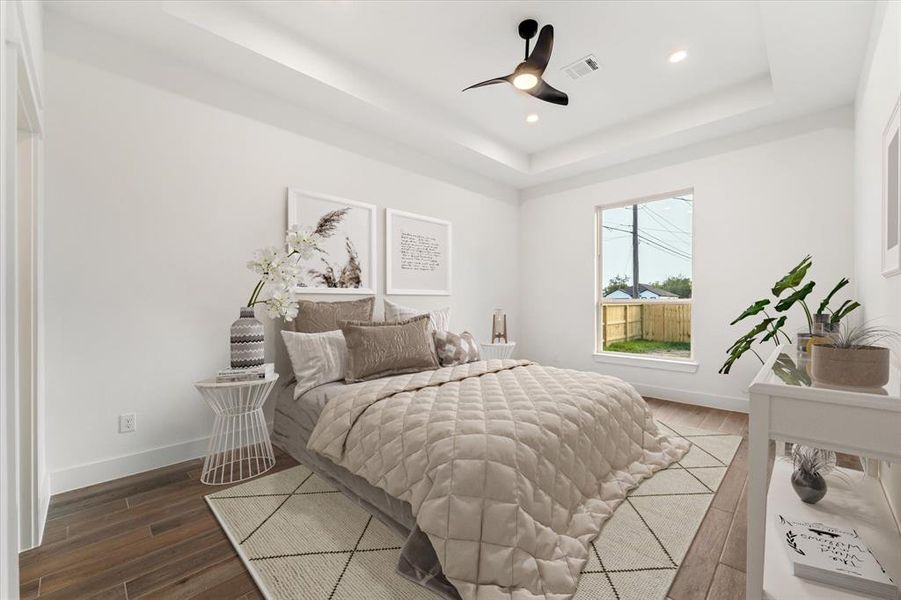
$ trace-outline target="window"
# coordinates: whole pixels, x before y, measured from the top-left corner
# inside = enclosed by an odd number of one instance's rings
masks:
[[[692,280],[692,226],[693,192],[689,191],[664,195],[612,207],[597,207],[598,230],[597,351],[687,361],[691,358]]]

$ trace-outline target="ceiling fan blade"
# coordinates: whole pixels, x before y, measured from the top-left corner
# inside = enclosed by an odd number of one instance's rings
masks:
[[[477,83],[467,87],[461,91],[466,91],[470,89],[491,85],[501,83],[512,83],[511,74],[506,76],[494,78]]]
[[[543,26],[539,33],[535,46],[529,56],[525,61],[533,70],[537,71],[535,74],[540,76],[545,70],[548,64],[553,50],[554,34],[554,30],[552,25],[548,24]]]
[[[565,106],[568,105],[568,95],[565,93],[554,88],[548,84],[543,79],[539,79],[539,82],[533,89],[525,91],[529,94],[541,100],[552,103]]]

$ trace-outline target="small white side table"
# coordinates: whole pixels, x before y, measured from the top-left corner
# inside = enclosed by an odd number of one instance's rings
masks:
[[[215,421],[202,471],[201,482],[210,485],[219,485],[235,483],[262,474],[274,466],[275,459],[262,407],[279,376],[275,374],[267,379],[239,382],[216,382],[215,378],[197,382],[195,386],[215,413]]]
[[[502,359],[511,358],[517,342],[509,342],[507,343],[481,343],[481,357],[483,360],[496,359]]]
[[[782,346],[774,350],[750,386],[749,445],[749,477],[747,485],[747,559],[746,600],[766,598],[801,600],[849,600],[861,597],[841,588],[827,587],[793,575],[776,524],[778,514],[854,527],[895,582],[901,581],[901,534],[894,520],[883,489],[876,478],[849,471],[830,483],[825,499],[813,507],[800,502],[788,483],[792,468],[781,460],[773,465],[772,480],[768,482],[769,441],[777,440],[777,455],[786,441],[896,463],[901,461],[901,373],[893,368],[888,385],[879,392],[821,387],[811,379],[791,348]]]

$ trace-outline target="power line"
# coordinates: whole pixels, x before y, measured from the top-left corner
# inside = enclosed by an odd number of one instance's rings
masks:
[[[663,231],[672,236],[669,241],[660,239],[655,236],[650,236],[664,243],[676,244],[680,245],[685,252],[690,254],[692,249],[691,246],[691,233],[680,230],[676,231],[666,227]],[[647,214],[658,223],[665,226],[667,224],[673,227],[677,227],[675,225],[657,213],[652,209],[648,208]],[[687,240],[678,237],[680,234],[688,238]],[[643,232],[646,228],[642,228]]]
[[[680,228],[670,221],[646,205],[641,206],[653,217],[655,217],[658,222],[662,222],[669,225],[676,231],[683,234],[690,235],[690,232],[685,231]]]
[[[645,228],[641,228],[640,231],[645,232],[644,234],[649,238],[654,240],[662,244],[668,245],[673,244],[681,244],[686,243],[680,240],[672,240],[668,241],[646,232]],[[673,247],[673,249],[679,250],[684,252],[690,255],[691,251],[690,243],[688,244],[686,249]]]
[[[672,231],[671,229],[667,228],[656,228],[643,226],[642,225],[641,230],[646,231],[650,231],[665,232],[672,233],[676,234],[681,232]],[[686,233],[683,235],[691,235],[687,233]]]
[[[670,229],[666,228],[660,228],[646,227],[642,226],[640,229],[644,232],[655,232],[665,234],[669,237],[669,243],[684,245],[690,249],[691,241],[691,234],[681,234]]]
[[[660,250],[668,253],[674,256],[685,259],[691,260],[691,256],[673,248],[652,241],[642,237],[643,236],[639,235],[639,240],[643,241],[648,244]]]
[[[651,239],[639,233],[638,238],[648,244],[659,249],[679,257],[691,260],[691,255],[679,249],[668,246],[663,242],[657,240],[657,238]],[[631,236],[633,231],[609,226],[603,226],[604,228],[627,233]]]
[[[638,235],[638,239],[651,246],[675,256],[689,260],[691,260],[691,255],[679,249],[667,245],[659,240],[659,238],[653,239],[647,237],[639,232]],[[629,230],[606,225],[601,226],[606,229],[627,233],[631,236],[633,232]]]

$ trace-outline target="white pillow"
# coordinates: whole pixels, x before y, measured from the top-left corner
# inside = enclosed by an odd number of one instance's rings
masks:
[[[450,328],[450,307],[434,311],[428,312],[423,310],[406,307],[392,302],[386,299],[384,301],[384,321],[403,321],[424,314],[429,314],[430,320],[431,330],[436,331],[448,331]]]
[[[317,333],[301,333],[289,331],[281,331],[289,355],[297,382],[294,391],[294,400],[316,386],[344,379],[347,361],[347,347],[342,330]]]

